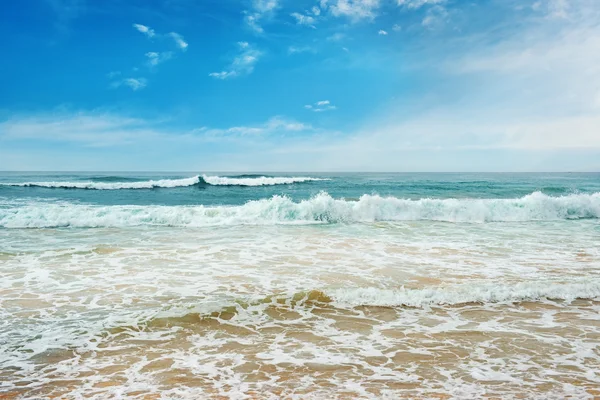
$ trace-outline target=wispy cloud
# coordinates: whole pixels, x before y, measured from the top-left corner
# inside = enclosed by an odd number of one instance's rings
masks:
[[[152,67],[156,66],[161,63],[170,59],[174,56],[172,52],[148,52],[144,55],[147,57],[147,64]]]
[[[46,3],[52,8],[56,15],[57,20],[55,26],[64,33],[69,30],[68,26],[70,21],[78,17],[86,11],[86,0],[46,0]]]
[[[383,36],[388,35],[388,32],[384,30],[379,30],[378,33],[378,35],[382,35]]]
[[[289,46],[288,49],[288,54],[297,54],[309,52],[315,52],[315,49],[309,46]]]
[[[572,8],[571,3],[567,0],[547,0],[545,1],[537,1],[532,4],[532,9],[537,11],[541,10],[545,12],[549,18],[553,18],[564,19],[568,18],[570,12]]]
[[[437,5],[442,4],[447,2],[447,0],[397,0],[397,4],[400,6],[405,7],[411,9],[417,9],[427,5]]]
[[[299,12],[295,12],[291,14],[290,14],[296,21],[297,25],[303,25],[315,28],[314,23],[315,25],[315,18],[311,16],[298,13]]]
[[[344,33],[337,32],[327,37],[327,40],[330,41],[339,41],[343,40],[346,36]]]
[[[147,80],[144,78],[126,78],[112,83],[110,87],[116,88],[124,86],[128,87],[134,91],[140,90],[146,87],[147,85]]]
[[[155,30],[145,25],[136,23],[132,25],[134,29],[143,34],[150,39],[159,39],[161,43],[168,39],[172,40],[174,44],[180,51],[185,52],[188,47],[188,43],[184,40],[183,36],[175,32],[171,32],[165,35],[156,33]],[[146,60],[145,64],[147,67],[154,68],[160,64],[175,57],[173,51],[151,51],[145,53]],[[125,78],[111,83],[111,88],[128,87],[134,91],[140,90],[146,87],[148,82],[146,78]],[[116,73],[111,71],[108,78],[112,79],[121,74],[120,72]],[[137,67],[132,70],[137,71]],[[158,41],[154,40],[152,41],[155,43]]]
[[[70,113],[58,112],[53,113],[29,116],[16,116],[11,119],[0,123],[0,137],[9,140],[20,140],[29,139],[77,143],[94,147],[111,146],[134,142],[143,138],[148,139],[152,136],[156,136],[156,132],[150,128],[148,122],[140,119],[126,117],[104,112],[80,112]]]
[[[264,123],[258,125],[238,126],[223,129],[203,127],[192,131],[195,133],[205,135],[209,137],[216,138],[222,137],[249,136],[280,134],[297,132],[312,131],[313,127],[310,125],[306,124],[279,116],[274,116]]]
[[[188,47],[188,43],[184,40],[183,36],[175,32],[171,32],[167,35],[170,37],[174,40],[177,47],[182,51],[186,51]]]
[[[431,29],[439,28],[447,22],[449,15],[448,11],[444,7],[440,6],[433,6],[427,10],[426,14],[422,21],[422,26],[426,28]]]
[[[257,63],[262,54],[259,50],[256,49],[247,42],[238,42],[239,52],[227,69],[219,72],[213,72],[208,75],[214,78],[224,80],[250,74],[254,71],[255,64]]]
[[[328,100],[323,100],[317,102],[313,104],[309,104],[304,106],[305,109],[315,112],[321,112],[335,110],[337,107],[331,104],[332,103]]]
[[[305,132],[313,132],[314,128],[310,125],[280,116],[275,116],[262,123],[254,125],[242,125],[223,128],[202,127],[198,129],[186,130],[168,129],[165,125],[164,120],[150,120],[125,116],[109,112],[93,111],[82,111],[78,112],[61,112],[24,116],[16,116],[8,120],[0,121],[0,140],[39,140],[59,142],[69,142],[86,146],[97,147],[118,146],[150,141],[161,141],[165,142],[197,140],[204,140],[213,141],[222,139],[227,140],[246,137],[261,137],[271,135],[284,135]]]
[[[266,19],[271,17],[279,6],[279,0],[254,0],[253,2],[252,9],[248,11],[245,11],[246,16],[245,16],[244,20],[247,26],[254,32],[259,34],[263,34],[264,30],[262,26],[262,21]]]
[[[341,17],[341,16],[349,18],[351,21],[356,22],[363,19],[373,19],[377,16],[377,11],[380,6],[380,0],[334,0],[330,1],[326,0],[321,2],[322,7],[329,7],[330,12],[335,16]]]
[[[182,51],[186,51],[189,44],[186,42],[181,34],[175,32],[171,32],[165,35],[157,34],[154,29],[144,25],[135,23],[133,26],[135,29],[146,36],[151,39],[154,38],[158,38],[162,39],[166,38],[170,38],[174,43],[177,48]]]
[[[145,35],[149,38],[152,38],[156,35],[154,30],[147,26],[140,24],[135,23],[133,26],[134,28]]]

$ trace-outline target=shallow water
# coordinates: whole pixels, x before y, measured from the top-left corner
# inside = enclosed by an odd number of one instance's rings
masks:
[[[600,395],[600,210],[596,174],[569,180],[576,188],[567,189],[562,178],[548,178],[544,184],[565,192],[521,195],[511,182],[497,189],[512,196],[477,196],[473,188],[468,196],[443,197],[443,190],[422,188],[419,196],[401,196],[397,177],[385,175],[370,185],[367,177],[316,176],[331,179],[270,186],[225,186],[219,202],[176,203],[196,188],[94,190],[0,186],[0,377],[0,396],[29,398],[271,398],[591,398]],[[258,189],[290,196],[245,204],[238,197],[254,198]],[[516,186],[534,190],[541,177],[522,175]],[[482,175],[466,184],[467,189],[487,185],[498,177]],[[36,181],[86,181],[87,177],[60,176]],[[148,204],[148,197],[167,198],[173,190],[171,201]],[[8,177],[3,182],[34,182],[28,177]],[[343,191],[362,184],[361,195]],[[221,187],[208,187],[209,192],[214,199]],[[410,179],[420,182],[432,179],[417,175]],[[317,194],[330,184],[329,196]],[[384,191],[399,192],[391,200]]]

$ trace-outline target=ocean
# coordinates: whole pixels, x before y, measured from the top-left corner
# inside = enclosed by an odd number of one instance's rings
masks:
[[[600,173],[489,174],[485,173],[404,174],[298,173],[241,174],[223,173],[0,173],[0,398],[130,399],[353,399],[598,398],[600,394]]]

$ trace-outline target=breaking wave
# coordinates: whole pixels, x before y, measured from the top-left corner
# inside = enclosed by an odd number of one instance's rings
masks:
[[[208,184],[222,186],[267,186],[287,184],[300,183],[315,181],[326,181],[330,179],[306,177],[278,177],[256,176],[223,177],[215,176],[209,176],[203,175],[202,178]]]
[[[542,282],[527,282],[517,283],[513,285],[489,284],[466,285],[453,287],[444,287],[421,289],[409,289],[393,290],[370,288],[338,289],[326,292],[333,301],[352,306],[381,306],[392,307],[397,306],[422,307],[436,305],[453,305],[473,303],[505,303],[529,301],[537,301],[547,299],[572,301],[576,299],[593,299],[600,298],[600,281],[592,281],[564,283]]]
[[[6,186],[31,187],[66,189],[110,190],[137,189],[172,188],[193,186],[199,184],[202,179],[198,176],[188,178],[178,179],[151,180],[145,181],[131,181],[130,179],[123,181],[125,179],[118,178],[122,181],[117,181],[115,177],[108,177],[103,181],[99,178],[95,178],[91,181],[83,182],[66,182],[61,181],[47,182],[2,183],[1,185]]]
[[[90,178],[90,181],[72,182],[63,181],[41,182],[5,183],[0,183],[0,186],[29,187],[34,187],[64,189],[110,190],[145,189],[187,187],[201,185],[228,186],[267,186],[309,182],[312,181],[324,181],[330,179],[305,177],[278,177],[256,176],[224,177],[201,175],[188,178],[139,181],[132,180],[132,178],[112,177],[100,177]]]
[[[258,225],[373,222],[378,221],[414,221],[423,220],[473,223],[543,221],[600,218],[600,193],[553,197],[537,192],[517,199],[426,199],[414,200],[365,194],[356,201],[332,198],[329,194],[322,192],[311,199],[296,202],[285,196],[274,196],[269,199],[251,201],[239,206],[99,206],[65,203],[59,204],[31,203],[15,207],[0,208],[0,227],[10,228],[95,227],[121,227],[147,225],[154,226],[166,226],[197,227],[227,225]]]

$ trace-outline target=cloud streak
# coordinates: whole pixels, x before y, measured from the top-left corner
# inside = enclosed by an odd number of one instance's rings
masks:
[[[147,86],[147,80],[144,78],[126,78],[112,83],[110,87],[117,88],[124,86],[129,87],[131,90],[136,91],[143,89]]]
[[[186,51],[188,47],[188,43],[184,40],[183,36],[175,32],[171,32],[167,35],[173,39],[177,47],[182,51]]]
[[[218,79],[223,80],[242,76],[250,74],[254,71],[255,65],[263,54],[247,42],[238,42],[238,53],[234,58],[232,62],[227,69],[217,72],[210,73],[209,76]]]
[[[304,25],[312,28],[316,28],[315,27],[314,25],[316,21],[314,17],[307,15],[301,14],[297,12],[293,12],[295,13],[290,14],[296,21],[297,26],[298,25]]]
[[[248,11],[245,11],[246,16],[245,16],[244,20],[248,28],[254,32],[258,34],[263,34],[264,30],[262,26],[262,22],[266,19],[271,18],[279,6],[279,0],[253,0],[252,10]]]
[[[147,26],[140,24],[135,23],[134,25],[133,23],[133,27],[141,33],[148,37],[148,38],[152,38],[156,36],[156,34],[154,30]]]
[[[313,104],[308,104],[303,107],[306,109],[315,112],[320,112],[331,111],[337,109],[337,107],[331,104],[332,103],[328,100],[323,100],[317,102]]]
[[[380,0],[339,0],[327,1],[321,1],[322,7],[328,7],[332,15],[339,17],[346,17],[355,22],[365,19],[372,20],[377,16],[377,11],[380,6]]]

